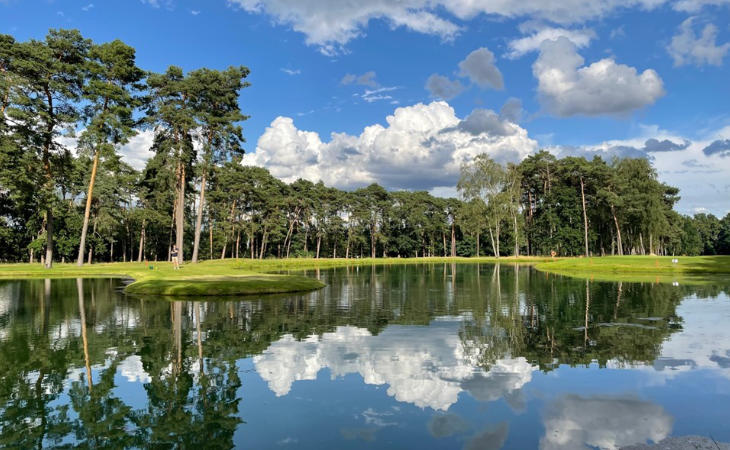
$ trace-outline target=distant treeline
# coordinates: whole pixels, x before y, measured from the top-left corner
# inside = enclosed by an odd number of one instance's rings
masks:
[[[244,138],[240,124],[247,118],[239,108],[239,92],[247,86],[248,68],[235,66],[223,71],[202,68],[186,73],[173,65],[164,74],[148,73],[135,66],[135,50],[120,41],[95,44],[74,30],[51,30],[44,41],[17,42],[9,35],[0,36],[0,261],[41,261],[50,267],[53,261],[116,261],[168,259],[172,245],[180,247],[183,259],[294,257],[394,257],[500,255],[703,254],[730,253],[730,214],[721,220],[711,215],[682,216],[673,210],[679,190],[661,183],[646,159],[601,160],[569,157],[558,159],[544,150],[515,165],[502,166],[483,154],[464,165],[458,187],[461,199],[440,199],[425,192],[389,191],[376,184],[350,192],[302,180],[287,185],[263,168],[241,165]],[[123,161],[118,150],[142,129],[154,130],[153,156],[140,173]]]

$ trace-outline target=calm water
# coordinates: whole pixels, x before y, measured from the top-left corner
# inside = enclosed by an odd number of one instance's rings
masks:
[[[0,281],[0,447],[28,448],[72,445],[122,447],[180,444],[185,447],[320,448],[611,448],[678,435],[699,434],[730,442],[730,289],[724,280],[710,287],[590,282],[552,276],[515,266],[433,265],[338,269],[311,273],[329,283],[324,290],[304,295],[199,301],[174,301],[124,296],[120,279]]]

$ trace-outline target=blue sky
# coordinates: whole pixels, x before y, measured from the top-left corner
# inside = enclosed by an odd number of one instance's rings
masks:
[[[683,197],[677,209],[684,213],[709,211],[722,216],[730,210],[730,114],[729,110],[730,0],[567,0],[563,1],[423,0],[346,2],[341,0],[212,0],[205,2],[174,0],[81,1],[71,0],[0,0],[0,30],[21,40],[42,38],[50,27],[77,28],[98,43],[118,38],[137,48],[139,65],[149,71],[161,71],[173,63],[187,69],[248,65],[252,86],[241,94],[242,109],[252,117],[244,124],[248,154],[245,162],[265,166],[287,182],[303,176],[348,189],[376,181],[392,189],[425,189],[440,195],[453,194],[460,164],[484,150],[500,161],[516,161],[543,147],[556,154],[644,155],[652,160],[662,180],[681,187]],[[132,164],[140,165],[148,155],[149,136],[141,135],[123,150]]]

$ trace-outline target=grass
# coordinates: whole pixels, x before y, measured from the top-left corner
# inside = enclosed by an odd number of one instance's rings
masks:
[[[282,293],[316,289],[324,285],[317,280],[295,275],[283,275],[282,272],[360,265],[440,264],[449,263],[495,263],[496,259],[491,257],[471,258],[435,258],[393,258],[323,259],[303,258],[254,260],[246,259],[215,260],[183,265],[182,270],[174,270],[170,262],[130,263],[99,263],[78,267],[74,264],[55,264],[53,269],[47,271],[39,264],[0,264],[0,279],[39,278],[116,277],[131,278],[137,280],[126,288],[127,292],[166,295],[237,295],[267,293]],[[678,263],[672,263],[672,257],[642,256],[615,256],[588,258],[548,258],[534,257],[500,258],[499,262],[532,265],[541,271],[563,275],[609,281],[646,281],[657,282],[688,281],[730,275],[730,256],[678,257]]]
[[[179,270],[174,270],[170,262],[131,263],[103,263],[87,265],[79,267],[74,264],[55,264],[49,271],[39,264],[0,264],[0,279],[41,278],[92,278],[97,277],[131,278],[136,281],[128,285],[124,291],[133,294],[207,296],[238,295],[297,292],[318,289],[325,285],[318,280],[302,276],[267,274],[238,267],[234,260],[208,261],[195,264],[186,264]]]
[[[315,290],[325,286],[321,281],[312,278],[301,276],[266,274],[237,277],[187,278],[178,280],[160,279],[149,279],[141,280],[131,284],[125,289],[128,294],[137,294],[171,296],[219,296],[284,293]]]
[[[695,256],[691,257],[651,256],[613,256],[586,258],[560,258],[553,260],[546,260],[535,264],[536,269],[546,272],[574,277],[587,278],[603,281],[636,281],[669,282],[679,281],[696,283],[730,275],[730,256]],[[671,262],[676,258],[678,263]]]

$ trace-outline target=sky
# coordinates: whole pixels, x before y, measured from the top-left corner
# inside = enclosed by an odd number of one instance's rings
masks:
[[[98,43],[119,38],[137,49],[138,65],[147,71],[163,71],[171,64],[187,70],[245,65],[250,69],[249,86],[241,93],[241,109],[251,117],[243,125],[247,141],[245,163],[263,166],[288,183],[301,177],[350,190],[375,182],[391,189],[426,190],[436,195],[455,196],[460,165],[484,151],[500,162],[515,162],[543,148],[556,155],[648,157],[662,181],[682,189],[677,211],[686,214],[709,212],[721,216],[730,212],[730,0],[243,0],[97,0],[0,0],[0,33],[12,34],[17,40],[42,39],[50,28],[75,28]],[[148,131],[137,136],[122,150],[127,160],[138,169],[150,155],[151,136]]]

